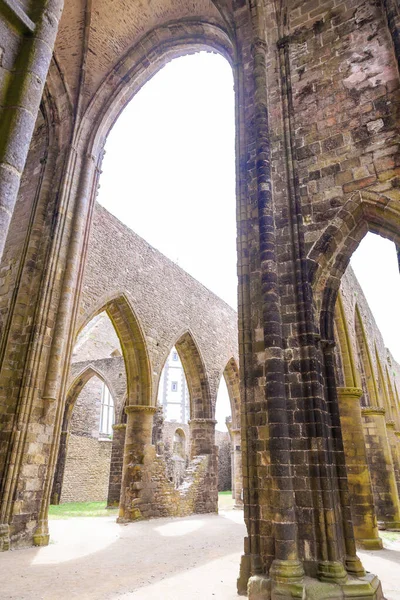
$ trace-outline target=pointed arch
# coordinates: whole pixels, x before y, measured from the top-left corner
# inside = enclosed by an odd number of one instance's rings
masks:
[[[388,196],[371,192],[357,192],[350,197],[313,245],[308,254],[308,267],[309,277],[314,289],[317,310],[320,311],[320,322],[321,338],[328,340],[333,340],[333,325],[334,309],[341,280],[352,255],[368,231],[389,239],[399,246],[400,242],[400,202]]]
[[[96,156],[100,154],[104,146],[107,136],[121,112],[141,87],[169,62],[177,57],[205,50],[217,52],[233,64],[235,52],[231,34],[217,24],[197,19],[188,19],[183,22],[176,21],[157,27],[148,33],[124,55],[104,80],[93,97],[82,120],[77,137],[83,144],[87,145],[87,151]],[[95,122],[97,127],[92,127]]]
[[[364,393],[364,406],[382,407],[382,403],[380,401],[374,369],[370,351],[365,333],[361,315],[358,305],[355,306],[355,327],[357,346],[360,370],[361,374],[362,386]]]
[[[227,363],[223,372],[223,376],[227,387],[231,406],[232,424],[233,429],[240,429],[240,388],[239,369],[236,361],[234,357],[231,357]]]
[[[361,388],[360,374],[357,369],[352,347],[341,293],[339,292],[335,308],[335,315],[334,319],[337,335],[337,341],[339,346],[342,363],[344,383],[344,387],[353,388]]]
[[[97,315],[102,312],[106,312],[112,323],[119,339],[125,364],[127,381],[127,404],[134,405],[152,405],[151,365],[144,333],[138,317],[131,306],[127,297],[123,293],[108,299],[104,300],[98,304],[97,308],[83,318],[76,335]]]
[[[89,364],[76,375],[70,385],[67,393],[65,407],[65,412],[63,427],[63,430],[68,430],[69,422],[76,400],[88,382],[94,377],[98,377],[108,388],[113,398],[115,399],[117,395],[113,387],[113,386],[104,373],[103,373],[92,364]],[[64,427],[65,424],[68,427]]]
[[[182,363],[189,391],[190,401],[190,419],[211,419],[213,416],[213,411],[209,381],[202,356],[192,333],[187,329],[171,347],[175,346]]]
[[[62,423],[60,440],[51,494],[51,504],[58,504],[60,501],[63,484],[68,447],[68,439],[71,420],[74,407],[77,399],[86,385],[93,377],[97,377],[101,381],[107,386],[114,401],[114,416],[115,414],[115,399],[116,395],[112,385],[106,376],[93,365],[89,364],[76,375],[70,385],[66,399]]]

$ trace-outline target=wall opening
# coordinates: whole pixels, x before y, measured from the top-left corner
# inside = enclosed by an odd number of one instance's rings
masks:
[[[120,114],[106,141],[98,201],[121,221],[236,309],[237,305],[235,191],[235,129],[233,75],[231,66],[222,55],[203,51],[174,59],[154,75],[138,92]]]
[[[356,540],[361,546],[368,539],[374,548],[383,547],[378,532],[379,523],[385,528],[397,523],[400,514],[399,477],[400,468],[395,431],[400,427],[400,406],[396,406],[394,390],[400,380],[400,366],[395,357],[400,357],[398,306],[400,298],[400,275],[395,244],[387,239],[368,232],[352,256],[350,262],[341,280],[339,295],[336,302],[334,327],[336,346],[334,354],[336,389],[348,475],[351,508]]]
[[[163,455],[166,463],[166,476],[177,488],[182,484],[189,461],[190,451],[190,430],[189,426],[190,414],[190,394],[183,365],[178,351],[175,346],[171,350],[165,362],[160,378],[157,397],[158,407],[158,413],[155,419],[153,433],[153,439],[159,454]]]
[[[123,411],[127,390],[126,370],[120,342],[113,324],[106,311],[101,311],[86,324],[77,336],[72,355],[61,437],[52,494],[52,504],[89,503],[97,503],[93,510],[99,510],[107,504],[115,470],[123,466],[117,464],[114,447],[116,442],[114,427],[123,420]]]

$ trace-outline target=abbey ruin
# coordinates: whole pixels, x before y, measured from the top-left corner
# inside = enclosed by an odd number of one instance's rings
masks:
[[[381,549],[379,528],[400,530],[400,368],[387,349],[348,262],[367,232],[379,234],[400,246],[399,113],[400,8],[395,0],[131,0],[0,0],[0,551],[0,562],[10,549],[49,544],[48,508],[62,493],[69,432],[77,397],[95,375],[108,385],[116,411],[108,492],[111,502],[118,503],[120,524],[145,518],[217,511],[218,470],[215,437],[215,400],[221,377],[226,381],[232,408],[231,436],[235,501],[243,503],[247,534],[237,576],[237,592],[254,600],[276,598],[385,598],[378,575],[365,570],[356,549]],[[142,86],[171,59],[202,50],[218,52],[231,64],[235,82],[238,314],[95,204],[106,138],[120,113]],[[158,419],[157,396],[162,369],[174,346],[183,366],[190,398],[189,435],[184,491],[168,475]],[[100,315],[107,315],[119,340],[104,355],[76,361],[78,335]],[[175,440],[178,454],[186,435],[182,429]]]

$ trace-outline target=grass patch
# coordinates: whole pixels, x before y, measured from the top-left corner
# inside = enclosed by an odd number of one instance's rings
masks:
[[[400,534],[399,532],[395,532],[379,530],[379,536],[384,540],[391,542],[400,542]]]
[[[56,505],[50,505],[49,510],[49,519],[66,519],[74,517],[99,517],[112,516],[116,517],[118,513],[118,508],[106,509],[106,502],[85,502],[83,503],[67,503]],[[233,506],[232,491],[219,492],[219,504],[221,508],[228,508]]]
[[[233,508],[234,504],[234,501],[232,497],[232,493],[233,492],[229,491],[218,492],[218,505],[220,509],[228,509]]]
[[[118,512],[118,508],[106,509],[106,502],[85,502],[83,503],[67,503],[56,505],[51,505],[49,508],[49,519],[67,519],[73,517],[93,517],[112,516],[116,516]]]

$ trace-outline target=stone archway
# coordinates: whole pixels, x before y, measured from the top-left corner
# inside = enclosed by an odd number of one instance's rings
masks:
[[[227,363],[223,373],[228,391],[231,407],[232,421],[227,423],[231,444],[232,485],[232,495],[235,502],[235,506],[243,506],[243,472],[242,468],[241,435],[241,415],[239,370],[236,361],[233,357]]]
[[[116,394],[113,388],[112,382],[108,380],[106,375],[97,369],[92,365],[88,365],[85,369],[78,374],[73,381],[68,392],[65,404],[65,408],[62,426],[56,467],[50,501],[51,504],[59,504],[61,500],[63,484],[68,452],[68,444],[70,433],[70,428],[72,416],[75,404],[80,395],[89,382],[94,378],[100,380],[110,391],[111,395],[115,398]]]

